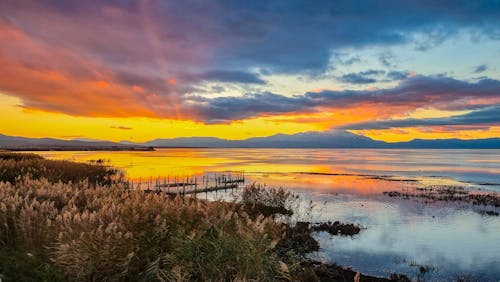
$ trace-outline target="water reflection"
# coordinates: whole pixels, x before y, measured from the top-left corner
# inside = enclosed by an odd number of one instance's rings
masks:
[[[316,149],[158,149],[157,151],[137,152],[42,152],[41,154],[52,158],[85,161],[96,159],[110,160],[113,165],[126,169],[128,175],[133,178],[138,177],[146,177],[170,174],[181,174],[190,175],[201,174],[207,171],[223,171],[232,170],[250,172],[280,173],[301,172],[316,173],[349,174],[397,175],[409,177],[426,177],[439,176],[462,181],[470,181],[474,183],[487,183],[500,185],[500,150],[378,150],[364,149],[348,150]]]
[[[423,185],[459,185],[472,190],[500,191],[500,150],[363,150],[247,149],[163,149],[152,152],[41,152],[44,157],[85,161],[99,159],[110,160],[110,164],[122,168],[131,179],[165,176],[200,175],[212,172],[229,171],[244,171],[248,181],[292,189],[301,195],[305,202],[312,200],[316,206],[312,215],[312,221],[340,220],[360,224],[367,228],[354,238],[346,237],[332,237],[324,233],[318,234],[322,249],[315,257],[328,261],[334,261],[369,274],[385,276],[393,272],[405,273],[415,278],[419,273],[419,266],[424,264],[433,268],[426,276],[426,280],[448,280],[467,274],[479,281],[499,281],[500,274],[500,218],[496,216],[481,216],[468,207],[455,204],[439,203],[428,205],[421,201],[394,199],[382,195],[382,191],[411,189]],[[229,197],[229,192],[223,191],[206,195],[207,198]]]

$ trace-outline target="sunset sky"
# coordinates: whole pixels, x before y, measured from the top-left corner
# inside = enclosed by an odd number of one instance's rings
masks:
[[[236,139],[277,134],[340,129],[386,141],[400,141],[418,138],[458,138],[467,139],[500,137],[500,1],[293,1],[159,1],[149,0],[127,1],[0,1],[0,134],[67,139],[86,138],[112,140],[145,141],[157,138],[204,136]]]

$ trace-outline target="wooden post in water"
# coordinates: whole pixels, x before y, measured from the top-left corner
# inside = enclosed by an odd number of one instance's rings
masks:
[[[194,182],[195,192],[195,197],[197,193],[197,179],[195,176]]]
[[[175,178],[173,185],[175,185],[172,187],[178,188],[177,185],[177,181],[178,179],[176,175]]]
[[[169,176],[167,176],[167,193],[171,194],[170,193],[170,185]]]
[[[183,188],[182,191],[183,191],[182,194],[185,195],[186,185],[187,181],[187,177],[186,176],[186,181],[182,183]]]

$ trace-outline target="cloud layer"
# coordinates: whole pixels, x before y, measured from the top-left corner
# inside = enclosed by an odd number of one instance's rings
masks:
[[[461,120],[449,118],[449,124],[466,123],[495,108],[500,102],[500,81],[487,78],[476,82],[455,79],[448,76],[412,75],[407,71],[392,69],[388,71],[376,69],[344,73],[337,80],[354,85],[365,85],[380,81],[388,81],[396,84],[385,89],[324,91],[292,95],[258,90],[269,83],[266,75],[304,74],[313,76],[322,74],[329,65],[334,52],[348,48],[413,44],[416,49],[424,51],[465,30],[474,35],[496,40],[500,39],[500,3],[496,1],[472,1],[458,3],[454,1],[269,1],[156,1],[152,0],[122,1],[41,1],[20,0],[0,2],[0,91],[22,99],[22,107],[81,116],[118,117],[136,116],[194,120],[209,123],[226,123],[237,120],[264,116],[332,112],[358,108],[375,112],[382,121],[381,126],[398,125],[393,121],[385,121],[392,116],[426,106],[446,110],[478,109]],[[199,84],[218,83],[243,85],[237,95],[213,98],[196,94]],[[354,53],[339,61],[339,66],[350,66],[361,61]],[[391,53],[385,53],[378,58],[383,65],[392,68]],[[486,72],[489,66],[478,64],[473,73]],[[223,92],[224,87],[212,85],[213,93]],[[444,119],[425,122],[445,123]],[[376,127],[370,123],[363,123],[368,127]]]
[[[239,97],[230,97],[208,98],[196,97],[191,100],[191,105],[195,107],[200,117],[205,120],[226,121],[242,119],[258,116],[288,113],[297,113],[340,110],[348,108],[378,108],[395,109],[394,114],[411,111],[424,106],[444,110],[466,110],[477,109],[500,103],[500,80],[484,79],[474,83],[458,80],[444,76],[416,76],[402,82],[394,88],[385,89],[356,91],[352,90],[311,92],[292,97],[271,93],[263,93],[249,94]]]

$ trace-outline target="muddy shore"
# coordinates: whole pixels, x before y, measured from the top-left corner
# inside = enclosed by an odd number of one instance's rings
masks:
[[[343,223],[337,221],[333,222],[328,222],[312,224],[308,222],[298,222],[292,227],[286,226],[285,237],[280,241],[276,247],[280,256],[286,259],[291,257],[298,258],[301,263],[292,270],[294,277],[298,277],[300,281],[355,281],[378,282],[392,281],[403,282],[407,282],[411,281],[407,276],[399,274],[393,274],[386,278],[366,275],[360,273],[348,267],[343,267],[333,263],[325,263],[308,259],[307,254],[320,250],[319,244],[312,236],[314,232],[327,232],[333,236],[352,236],[359,233],[363,227],[350,223]]]

